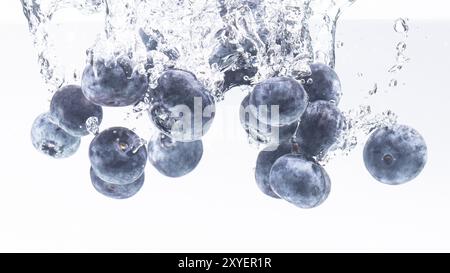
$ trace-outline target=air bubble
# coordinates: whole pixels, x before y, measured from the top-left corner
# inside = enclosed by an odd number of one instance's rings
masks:
[[[394,26],[394,30],[398,33],[408,33],[409,29],[409,27],[407,23],[407,19],[399,18],[395,21]]]
[[[98,118],[93,116],[94,117],[89,117],[86,121],[86,128],[89,133],[93,135],[97,135],[99,132],[99,123]]]

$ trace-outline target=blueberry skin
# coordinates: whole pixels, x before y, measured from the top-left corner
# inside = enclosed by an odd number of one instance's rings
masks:
[[[52,122],[51,118],[49,113],[43,113],[36,118],[32,126],[31,133],[31,137],[33,146],[39,151],[51,157],[59,159],[60,158],[66,158],[71,156],[76,153],[80,145],[80,137],[73,136],[68,133],[60,127]]]
[[[99,178],[108,183],[123,185],[131,183],[137,180],[143,174],[147,159],[147,153],[145,145],[142,145],[142,140],[132,131],[126,128],[120,127],[114,127],[106,130],[97,135],[92,141],[89,148],[89,156],[92,167]]]
[[[391,185],[399,185],[410,181],[417,177],[423,169],[427,161],[427,148],[424,138],[414,129],[404,125],[398,125],[390,127],[386,127],[378,129],[372,133],[365,145],[363,155],[365,165],[370,174],[377,180],[383,183]]]
[[[280,198],[272,189],[269,182],[270,175],[270,171],[273,165],[277,159],[283,156],[292,152],[292,143],[281,143],[279,146],[273,145],[267,147],[258,154],[256,165],[255,174],[255,178],[257,185],[262,192],[267,195],[271,197],[279,199]]]
[[[305,110],[308,102],[308,97],[302,85],[292,78],[284,77],[274,77],[257,84],[250,96],[250,105],[255,106],[252,109],[253,114],[262,122],[274,126],[279,126],[291,124],[298,120]],[[279,121],[272,117],[272,113],[271,106],[276,106],[279,105]]]
[[[163,134],[158,134],[148,143],[148,157],[151,164],[163,175],[174,178],[183,176],[189,173],[195,169],[202,158],[203,150],[202,140],[190,142],[178,142],[174,141],[165,135]]]
[[[317,63],[310,65],[312,75],[298,78],[304,80],[305,84],[303,85],[309,97],[310,102],[319,101],[317,100],[333,101],[338,105],[342,96],[340,79],[334,70],[330,67],[324,64]],[[308,83],[308,79],[312,79],[312,83]]]
[[[234,70],[228,70],[224,72],[224,76],[223,89],[225,92],[233,88],[233,87],[245,85],[250,85],[252,81],[251,82],[251,78],[255,76],[257,73],[258,69],[255,67],[250,67],[248,68],[241,68]]]
[[[270,184],[273,191],[283,199],[301,208],[313,208],[318,206],[323,203],[328,196],[330,191],[331,185],[329,177],[323,167],[311,160],[307,159],[303,156],[299,154],[289,154],[283,156],[276,160],[270,171]]]
[[[304,114],[302,115],[300,124],[296,134],[297,139],[303,152],[308,155],[312,156],[325,155],[331,146],[336,143],[343,131],[345,123],[345,119],[341,112],[334,103],[325,101],[317,101],[309,104]]]
[[[134,71],[130,60],[124,56],[116,60],[97,60],[92,64],[88,64],[85,69],[82,76],[81,86],[84,94],[87,99],[96,104],[102,106],[118,107],[131,105],[139,101],[144,95],[148,88],[148,80],[146,75],[139,74],[139,71]]]
[[[176,141],[181,141],[188,142],[198,140],[208,131],[215,116],[215,102],[213,97],[203,85],[192,73],[181,70],[172,69],[164,72],[158,80],[158,86],[152,91],[151,95],[153,99],[152,107],[149,111],[150,118],[159,130]],[[184,111],[188,111],[190,117],[185,115]]]
[[[100,124],[103,117],[102,107],[94,104],[85,98],[80,86],[74,85],[68,85],[58,90],[53,96],[50,106],[50,112],[52,119],[55,123],[73,136],[84,136],[89,134],[89,133],[86,127],[86,120],[91,117],[96,117]]]
[[[123,185],[114,184],[105,182],[97,176],[92,166],[90,170],[90,175],[92,184],[97,191],[107,197],[115,199],[125,199],[129,198],[133,196],[140,190],[144,183],[145,177],[145,173],[137,180],[131,183]]]
[[[299,122],[295,122],[291,124],[278,127],[279,126],[271,126],[258,121],[254,116],[250,108],[248,108],[249,102],[250,94],[245,97],[241,103],[240,110],[240,121],[242,126],[249,136],[253,138],[256,141],[263,144],[270,144],[277,145],[282,142],[287,142],[292,139],[296,131]],[[278,128],[278,135],[274,135],[277,133]]]

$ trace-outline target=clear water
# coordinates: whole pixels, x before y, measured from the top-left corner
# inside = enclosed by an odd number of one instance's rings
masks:
[[[145,0],[21,0],[37,52],[42,76],[49,90],[53,91],[74,78],[81,68],[63,62],[53,49],[54,35],[51,30],[52,19],[60,10],[70,8],[77,9],[86,15],[101,14],[105,16],[104,27],[87,51],[86,60],[126,55],[134,61],[136,70],[149,73],[150,83],[154,86],[159,75],[168,67],[175,67],[192,71],[220,101],[224,97],[220,90],[223,82],[224,71],[236,68],[237,63],[258,67],[258,74],[251,79],[253,84],[275,75],[295,76],[310,73],[308,65],[313,62],[321,62],[335,67],[335,48],[344,46],[344,43],[335,39],[337,23],[342,11],[357,0]],[[396,119],[395,114],[389,111],[380,114],[372,113],[369,105],[355,107],[346,114],[348,118],[346,131],[327,158],[322,158],[324,163],[337,154],[346,154],[352,150],[362,138],[375,128],[394,123]],[[396,87],[395,75],[410,59],[405,55],[407,34],[409,29],[407,20],[399,18],[394,25],[394,30],[402,36],[397,46],[397,54],[394,65],[388,71],[394,74],[389,86]],[[238,52],[226,57],[221,67],[211,66],[208,62],[210,55],[219,44],[224,42],[229,42],[238,45]],[[249,39],[256,45],[257,53],[254,57],[244,53],[239,43],[245,39]],[[148,106],[149,100],[135,106],[127,118],[139,118]],[[142,33],[152,37],[157,43],[157,48],[148,52],[141,38]],[[89,120],[91,131],[95,134],[98,130],[95,120]],[[378,88],[376,84],[369,94],[375,96]],[[228,29],[226,35],[218,31],[225,27]],[[153,60],[153,67],[147,66],[149,58]]]

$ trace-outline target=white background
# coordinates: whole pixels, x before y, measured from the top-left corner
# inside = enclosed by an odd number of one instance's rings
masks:
[[[128,200],[110,200],[97,193],[90,183],[87,149],[91,137],[84,138],[80,150],[74,157],[59,161],[50,159],[36,152],[30,142],[30,127],[35,117],[48,107],[48,95],[43,86],[36,61],[36,56],[19,1],[6,0],[0,4],[0,90],[0,138],[1,142],[0,169],[0,251],[145,251],[149,252],[174,251],[449,251],[450,245],[448,211],[450,207],[449,154],[449,88],[450,56],[449,51],[450,23],[448,11],[448,1],[359,0],[342,17],[337,39],[345,43],[337,52],[337,70],[341,78],[345,95],[341,106],[346,109],[368,102],[378,111],[392,108],[400,117],[400,121],[418,129],[426,139],[429,150],[429,163],[419,178],[408,184],[396,188],[375,182],[364,168],[360,147],[347,157],[338,157],[326,167],[332,180],[332,192],[324,205],[312,210],[302,210],[281,201],[269,198],[260,193],[254,182],[254,168],[257,150],[248,144],[238,122],[238,106],[244,94],[235,89],[220,106],[214,125],[204,140],[204,156],[198,168],[187,176],[176,180],[163,177],[148,165],[145,185],[135,197]],[[394,76],[386,71],[395,61],[395,44],[405,38],[392,30],[393,20],[401,16],[410,18],[411,29],[407,42],[411,61],[404,70]],[[102,128],[119,123],[113,118],[118,115],[108,109]],[[88,35],[90,25],[80,26],[73,34],[75,38]],[[366,94],[376,81],[381,92],[365,101]],[[398,88],[387,88],[390,78],[399,79]],[[66,53],[82,61],[82,52],[74,51]],[[355,19],[386,19],[382,21],[361,21]]]

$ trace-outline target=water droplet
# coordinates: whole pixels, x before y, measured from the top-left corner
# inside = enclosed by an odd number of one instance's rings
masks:
[[[303,85],[305,85],[306,82],[305,79],[300,79],[300,83]]]
[[[336,44],[337,49],[338,48],[342,48],[344,46],[344,42],[340,41],[337,41]]]
[[[97,135],[99,132],[99,122],[97,117],[89,117],[86,121],[86,128],[90,134]]]
[[[305,82],[309,85],[313,84],[313,79],[312,78],[308,78],[307,82]]]

